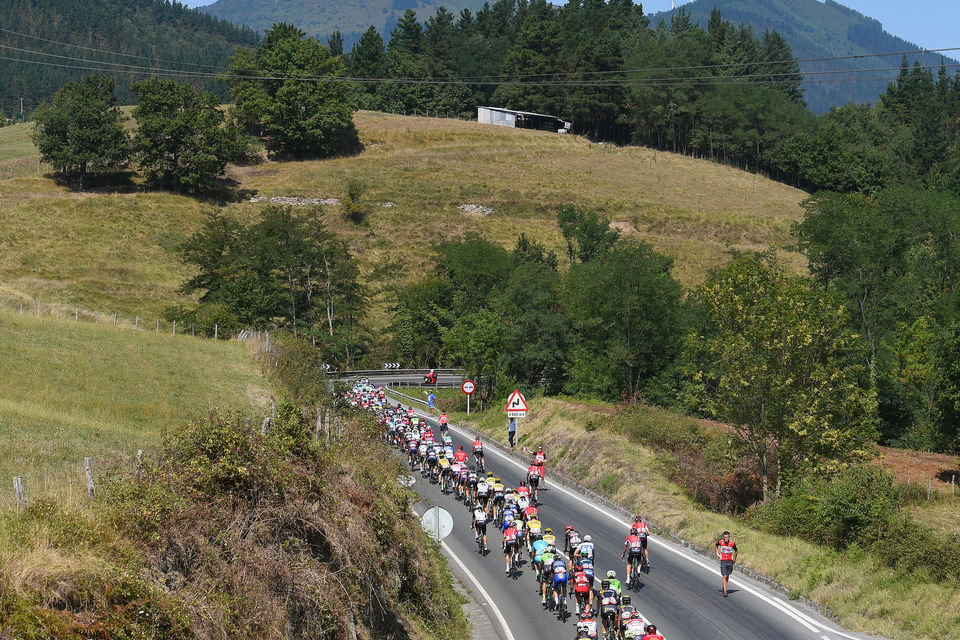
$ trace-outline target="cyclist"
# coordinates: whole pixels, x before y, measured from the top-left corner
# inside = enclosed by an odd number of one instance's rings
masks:
[[[502,482],[499,478],[494,478],[492,501],[493,503],[493,515],[495,519],[503,508],[504,504],[504,498],[505,488]]]
[[[605,634],[611,633],[616,629],[618,629],[620,624],[619,620],[620,598],[618,592],[612,589],[608,580],[602,580],[600,594],[599,592],[601,622]]]
[[[648,573],[650,564],[649,562],[648,539],[650,532],[649,528],[643,521],[641,515],[635,515],[634,522],[631,528],[631,534],[637,536],[641,541],[645,562],[643,563]]]
[[[441,433],[447,433],[448,429],[449,418],[445,412],[441,412],[440,417],[439,415],[438,420],[440,427]]]
[[[486,529],[487,515],[484,509],[483,509],[478,505],[476,509],[474,509],[472,519],[472,526],[475,531],[475,541],[479,541],[481,535],[482,536],[484,545],[484,551],[488,551],[487,542],[487,536]]]
[[[442,493],[446,493],[447,479],[450,472],[450,461],[445,457],[440,457],[439,461],[440,475],[440,488]]]
[[[527,471],[527,481],[532,490],[534,502],[538,500],[538,495],[541,473],[540,467],[533,461],[532,461]]]
[[[458,445],[457,450],[454,454],[454,460],[457,462],[462,464],[466,462],[468,458],[468,454],[463,450],[463,445]]]
[[[644,549],[640,538],[631,529],[631,533],[626,537],[621,557],[626,559],[626,573],[627,583],[632,585],[632,580],[638,577],[632,575],[632,563],[635,557],[639,560],[643,558],[643,553]]]
[[[488,478],[484,477],[478,479],[476,490],[478,506],[482,508],[486,512],[488,512],[489,508],[490,487],[488,483]]]
[[[527,520],[527,544],[528,550],[532,551],[535,543],[542,540],[543,536],[541,521],[537,517]]]
[[[519,543],[517,536],[517,530],[511,526],[504,528],[502,544],[505,557],[505,574],[510,575],[511,571],[511,564],[514,552],[518,549]]]
[[[554,547],[556,546],[556,538],[553,532],[552,528],[547,527],[544,531],[543,539],[551,546]]]
[[[580,536],[573,525],[567,525],[565,528],[565,540],[564,551],[569,554],[580,544],[581,540]]]
[[[554,557],[552,570],[553,580],[554,601],[557,608],[567,597],[567,569],[566,564],[561,557]]]
[[[589,610],[593,603],[592,584],[592,580],[580,567],[574,572],[572,577],[573,593],[576,603],[576,613],[580,613],[585,608]]]
[[[541,604],[546,606],[546,593],[548,584],[552,585],[553,569],[553,563],[557,558],[555,545],[548,545],[540,556],[540,562],[541,572],[540,576],[541,586]]]
[[[616,591],[619,598],[622,593],[622,586],[620,582],[617,578],[615,570],[608,570],[606,574],[606,578],[610,585],[610,588]]]
[[[592,538],[589,534],[584,536],[582,541],[575,549],[575,555],[592,560],[594,556],[595,547]]]
[[[571,571],[582,570],[587,576],[593,584],[595,574],[593,560],[582,558],[578,556],[573,556],[571,563]]]
[[[475,466],[470,466],[468,472],[466,483],[466,493],[469,500],[473,502],[477,501],[477,490],[479,479]]]
[[[541,580],[542,562],[542,555],[549,546],[544,540],[540,539],[533,542],[531,551],[532,565],[537,574],[536,576],[539,582]]]
[[[473,452],[479,469],[484,469],[484,459],[483,446],[479,436],[477,436],[473,443]]]
[[[645,634],[647,623],[631,604],[630,596],[623,595],[621,605],[621,636],[626,640],[641,640]]]
[[[733,568],[738,556],[738,549],[736,543],[730,539],[730,531],[724,531],[721,539],[716,542],[715,547],[715,552],[717,557],[720,561],[723,597],[727,597],[727,587],[729,576],[733,573]]]
[[[590,607],[586,607],[581,611],[579,611],[579,620],[576,629],[576,640],[584,639],[597,640],[598,636],[597,623]]]
[[[644,635],[642,640],[664,640],[664,636],[658,633],[656,625],[652,624],[648,624],[646,628],[646,635]]]

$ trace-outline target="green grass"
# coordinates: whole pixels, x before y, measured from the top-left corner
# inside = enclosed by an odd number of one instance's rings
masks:
[[[403,278],[413,281],[434,267],[434,247],[473,232],[511,248],[522,231],[563,255],[564,245],[555,221],[556,209],[565,202],[600,211],[627,234],[647,240],[676,259],[675,274],[687,287],[701,282],[709,268],[726,263],[729,249],[762,249],[788,246],[790,224],[802,217],[803,192],[733,168],[653,150],[593,144],[582,138],[487,126],[467,122],[359,112],[355,119],[365,150],[358,156],[299,162],[265,162],[257,166],[231,168],[230,175],[241,189],[267,196],[344,197],[349,179],[358,178],[368,187],[363,199],[371,208],[368,224],[358,227],[344,222],[336,206],[322,206],[316,214],[350,243],[366,275],[387,260],[401,263]],[[154,318],[169,306],[186,301],[177,289],[192,272],[180,260],[178,246],[199,228],[205,216],[220,205],[174,194],[133,190],[127,193],[74,193],[35,171],[36,153],[29,138],[29,124],[0,129],[0,207],[4,212],[4,231],[0,241],[0,296],[13,303],[25,300]],[[256,217],[263,205],[243,201],[222,207],[245,221]],[[378,299],[369,314],[374,330],[387,324],[387,303]],[[496,212],[488,217],[468,216],[456,208],[463,203],[491,206]],[[5,163],[28,163],[34,169],[15,174],[4,173]],[[805,268],[797,253],[783,253],[795,270]]]
[[[31,136],[33,126],[31,122],[1,127],[0,128],[0,164],[19,159],[34,159],[38,158]]]
[[[896,573],[862,552],[841,553],[791,537],[778,536],[748,528],[741,521],[705,510],[661,472],[660,453],[623,435],[631,429],[613,423],[619,419],[612,406],[591,405],[562,400],[537,398],[529,402],[532,411],[518,426],[519,444],[532,449],[541,443],[552,461],[547,468],[548,479],[553,469],[639,514],[672,534],[708,548],[722,531],[731,530],[737,538],[742,564],[773,579],[795,593],[829,608],[843,625],[853,630],[879,634],[898,640],[931,640],[960,639],[960,586],[923,581],[921,577]],[[472,425],[502,443],[506,438],[506,421],[501,411],[495,410],[474,416]],[[652,407],[638,413],[637,420],[661,423],[671,419],[678,428],[691,419]],[[591,433],[585,428],[589,423],[599,426]]]
[[[29,498],[46,494],[62,497],[81,494],[82,460],[87,456],[100,461],[115,455],[135,455],[138,448],[148,450],[157,443],[162,430],[182,424],[190,413],[200,414],[212,407],[247,409],[263,406],[268,387],[256,372],[250,355],[242,343],[207,340],[122,328],[0,311],[0,440],[5,454],[0,458],[0,478],[8,488],[13,475],[22,475]],[[11,503],[12,491],[0,491],[0,505]]]

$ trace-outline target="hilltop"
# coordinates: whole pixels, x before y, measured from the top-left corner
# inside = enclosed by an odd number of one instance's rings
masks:
[[[696,0],[676,9],[651,15],[651,21],[655,24],[661,19],[669,23],[672,16],[681,11],[688,13],[693,21],[706,28],[715,6],[725,20],[749,25],[758,33],[768,30],[776,30],[784,37],[798,59],[861,55],[875,53],[920,50],[919,46],[887,32],[880,22],[832,0]],[[811,110],[817,113],[828,111],[834,105],[874,102],[896,76],[902,59],[898,56],[892,56],[800,64],[803,71],[855,70],[889,68],[893,70],[868,73],[834,74],[817,79],[808,78],[804,83],[806,101]],[[910,57],[911,65],[915,59],[924,65],[939,65],[942,57],[936,53]],[[850,81],[868,75],[871,80]],[[946,59],[948,65],[956,60]]]
[[[414,9],[422,21],[434,14],[441,5],[456,15],[464,8],[476,12],[483,6],[485,0],[340,0],[333,2],[315,2],[308,0],[218,0],[212,4],[199,9],[212,15],[262,32],[278,21],[296,25],[308,34],[324,40],[335,31],[339,30],[342,34],[348,49],[368,27],[373,26],[381,33],[389,34],[407,8]]]
[[[566,202],[599,211],[624,233],[641,237],[676,259],[674,273],[686,287],[700,283],[709,269],[725,263],[731,250],[782,248],[791,244],[790,224],[803,218],[800,204],[808,194],[757,175],[715,163],[651,149],[591,143],[584,138],[487,126],[470,122],[359,112],[355,119],[364,151],[357,156],[298,162],[265,162],[257,166],[231,168],[230,176],[248,197],[222,207],[242,219],[253,219],[264,205],[249,201],[249,194],[262,197],[343,198],[350,178],[360,180],[366,189],[361,199],[372,208],[366,227],[344,222],[336,205],[321,205],[318,213],[336,233],[348,239],[366,275],[387,261],[400,264],[400,277],[409,283],[433,267],[435,246],[472,232],[511,248],[522,231],[563,255],[563,240],[556,223],[556,210]],[[0,129],[0,140],[19,141],[20,156],[0,158],[0,204],[5,210],[7,238],[0,264],[0,280],[5,298],[57,302],[103,312],[155,317],[168,307],[186,300],[177,290],[189,274],[177,249],[219,205],[169,193],[74,193],[36,173],[35,151],[25,142],[27,124]],[[457,208],[476,204],[494,210],[490,216]],[[20,177],[4,179],[6,167],[26,167]],[[786,253],[789,263],[799,271],[805,264],[798,254]],[[384,326],[385,306],[373,312],[374,326]]]

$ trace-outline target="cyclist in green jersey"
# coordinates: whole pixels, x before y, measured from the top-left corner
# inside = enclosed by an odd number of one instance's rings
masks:
[[[622,591],[622,587],[620,581],[617,579],[615,570],[608,570],[606,575],[608,580],[610,584],[610,588],[616,591],[617,595],[621,595]]]
[[[552,565],[556,557],[556,548],[551,546],[545,549],[540,556],[540,564],[542,577],[541,584],[541,604],[546,605],[546,596],[548,584],[552,590],[553,578],[553,572]]]

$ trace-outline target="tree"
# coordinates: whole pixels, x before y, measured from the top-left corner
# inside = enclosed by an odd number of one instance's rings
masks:
[[[332,56],[337,57],[343,55],[343,38],[342,34],[339,30],[335,30],[328,39],[328,48]]]
[[[681,313],[682,288],[670,273],[672,260],[658,253],[645,243],[622,241],[596,259],[572,266],[565,284],[564,307],[576,334],[571,342],[578,345],[567,365],[568,391],[588,395],[592,393],[613,397],[637,394],[643,382],[658,374],[680,350],[684,330]],[[591,382],[583,383],[596,374],[602,374],[614,386],[600,390]]]
[[[587,262],[602,254],[613,246],[619,236],[619,232],[610,229],[608,221],[595,212],[583,210],[571,205],[565,205],[557,212],[557,221],[567,245],[569,262],[572,266],[577,259],[582,263]]]
[[[861,338],[848,330],[845,310],[826,292],[815,288],[803,277],[786,275],[781,268],[757,255],[742,255],[708,278],[697,292],[708,322],[701,332],[690,335],[688,346],[691,368],[688,372],[696,407],[713,418],[731,424],[757,460],[763,480],[763,498],[769,497],[769,477],[777,475],[776,493],[811,474],[832,471],[852,459],[864,456],[877,431],[877,399],[866,368]]]
[[[52,105],[40,105],[34,117],[36,123],[33,134],[33,140],[43,161],[51,164],[56,172],[77,182],[82,190],[89,170],[100,171],[124,167],[130,158],[129,139],[123,127],[124,117],[119,108],[114,93],[114,80],[106,76],[89,75],[80,82],[69,82],[57,92]]]
[[[267,148],[274,152],[299,157],[322,157],[356,150],[360,146],[352,117],[357,91],[350,83],[328,79],[346,75],[342,57],[334,57],[326,47],[292,25],[277,24],[266,33],[265,41],[254,51],[240,50],[231,60],[230,74],[239,122],[265,138]],[[253,79],[261,76],[284,78],[271,80]]]
[[[241,160],[245,154],[246,144],[241,131],[233,122],[225,124],[225,118],[215,94],[197,91],[188,85],[155,77],[135,84],[131,87],[139,101],[133,113],[139,127],[133,141],[134,155],[149,182],[169,185],[176,190],[202,191],[212,187],[216,178],[223,175],[227,164]]]

